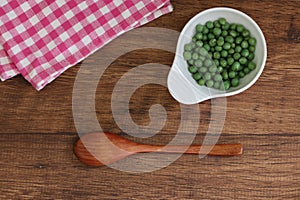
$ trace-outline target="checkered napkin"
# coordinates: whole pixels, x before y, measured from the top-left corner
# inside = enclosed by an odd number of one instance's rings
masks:
[[[172,11],[172,7],[169,0],[0,0],[0,77],[2,81],[6,80],[20,73],[39,91],[70,67],[79,62],[112,40],[125,32],[142,25],[163,15]]]

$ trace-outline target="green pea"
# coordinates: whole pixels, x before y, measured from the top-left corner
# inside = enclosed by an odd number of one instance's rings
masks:
[[[241,53],[242,49],[242,47],[240,46],[236,46],[235,49],[236,54],[237,53]]]
[[[197,40],[202,40],[203,38],[203,34],[201,33],[197,33],[195,37],[196,37]]]
[[[235,40],[236,45],[237,44],[241,44],[243,40],[243,37],[237,37]]]
[[[206,24],[205,24],[208,29],[210,29],[214,28],[214,25],[212,21],[207,21]]]
[[[239,79],[238,78],[234,78],[231,80],[231,84],[233,87],[237,87],[239,84]]]
[[[228,58],[227,61],[228,65],[232,65],[234,63],[234,59],[232,58]]]
[[[206,86],[210,88],[212,88],[214,84],[215,83],[211,80],[207,80],[206,82]]]
[[[188,69],[190,73],[195,73],[199,70],[194,66],[190,66]]]
[[[198,39],[194,36],[192,39],[192,42],[196,42],[197,40]]]
[[[236,51],[232,48],[228,50],[228,54],[234,54],[235,52]]]
[[[249,47],[249,45],[247,41],[244,41],[241,43],[241,47],[244,48],[244,49]]]
[[[219,46],[223,46],[225,42],[223,37],[219,37],[217,41],[217,45]]]
[[[231,68],[232,71],[239,71],[241,68],[241,64],[238,62],[234,62]]]
[[[209,33],[209,29],[205,26],[204,25],[202,33],[204,34],[208,34]]]
[[[244,49],[241,53],[242,56],[244,57],[248,57],[250,53],[248,49]]]
[[[226,67],[227,65],[227,61],[224,59],[223,58],[220,62],[220,64],[222,67]]]
[[[232,30],[236,30],[237,24],[232,23],[230,26],[231,31]]]
[[[221,28],[221,25],[217,19],[216,21],[212,22],[214,23],[214,27],[217,28]]]
[[[251,46],[255,46],[256,44],[256,39],[252,37],[248,40],[248,41]]]
[[[254,51],[255,53],[255,46],[250,46],[249,49],[249,51],[253,53]]]
[[[204,63],[204,65],[207,67],[211,67],[209,66],[213,65],[213,61],[210,59],[206,59]]]
[[[214,76],[214,80],[217,82],[222,81],[223,77],[221,76],[223,75],[217,74]]]
[[[209,41],[209,45],[212,47],[215,47],[217,43],[217,40],[216,39],[212,39]]]
[[[210,80],[212,78],[210,73],[208,71],[206,74],[205,72],[204,79],[206,80]]]
[[[222,35],[223,37],[228,36],[228,31],[227,30],[223,30],[222,33]]]
[[[200,79],[198,82],[198,83],[200,86],[204,86],[205,84],[205,80],[204,79]]]
[[[202,48],[198,47],[194,50],[194,52],[199,53],[200,53],[201,49]]]
[[[201,48],[200,53],[200,55],[205,56],[206,56],[208,52],[207,51],[205,48]]]
[[[202,67],[203,65],[203,64],[202,60],[198,59],[200,60],[196,60],[194,63],[195,67]]]
[[[229,76],[227,71],[223,71],[222,76],[223,81],[224,80],[228,80]]]
[[[202,33],[204,26],[202,24],[198,24],[196,27],[196,31],[199,33]]]
[[[230,25],[227,21],[226,23],[222,25],[222,29],[225,30],[229,30],[230,26]]]
[[[198,53],[193,53],[192,55],[192,59],[197,60],[199,57]]]
[[[201,77],[200,73],[195,73],[194,75],[193,73],[193,78],[197,81],[201,79]]]
[[[244,30],[242,33],[243,38],[244,37],[246,37],[250,36],[250,34],[249,30]]]
[[[203,48],[207,51],[210,51],[210,47],[209,44],[204,44]]]
[[[207,35],[203,35],[203,39],[201,40],[206,41],[208,39]]]
[[[243,69],[244,73],[246,74],[250,73],[250,69],[246,67],[246,68]]]
[[[194,60],[191,59],[187,61],[189,65],[194,65]]]
[[[236,72],[232,71],[230,71],[228,75],[230,79],[231,78],[232,79],[236,77]]]
[[[215,59],[214,62],[215,66],[219,66],[220,64],[218,59]]]
[[[224,89],[227,90],[231,87],[230,82],[228,81],[224,81],[226,82],[223,82]]]
[[[236,28],[237,32],[242,33],[244,30],[244,26],[240,24],[239,25],[238,24]]]
[[[215,51],[219,51],[218,52],[222,51],[223,48],[220,46],[216,46],[215,49]]]
[[[226,50],[222,50],[221,55],[224,59],[225,58],[228,56],[228,52]]]
[[[202,47],[203,46],[203,42],[201,41],[197,41],[196,44],[198,47]]]
[[[231,36],[226,36],[225,39],[225,41],[231,44],[234,42],[234,38]]]
[[[225,18],[221,18],[220,17],[219,22],[221,25],[225,25],[227,22]]]
[[[225,50],[229,50],[231,47],[230,43],[226,42],[223,46],[223,47]]]
[[[255,69],[256,68],[256,64],[253,62],[249,62],[248,65],[249,70],[251,70],[251,71]]]
[[[249,61],[244,57],[243,57],[239,59],[240,64],[244,65]]]
[[[237,34],[238,35],[236,31],[232,30],[231,29],[230,34],[231,36],[235,38],[236,36],[237,38]]]
[[[207,72],[207,68],[205,67],[200,67],[199,71],[203,74]]]
[[[220,82],[214,82],[213,88],[218,89],[220,88]]]
[[[193,46],[190,42],[188,45],[187,43],[184,47],[185,51],[192,51],[193,50]]]
[[[233,57],[235,60],[239,60],[241,56],[240,53],[235,53],[233,56]]]
[[[215,38],[214,34],[210,33],[208,35],[208,40],[214,39]]]
[[[213,34],[216,36],[220,36],[222,34],[222,30],[219,28],[214,28],[213,30]]]
[[[250,53],[248,57],[248,60],[252,61],[255,57],[255,54],[254,53]]]
[[[216,73],[218,69],[217,68],[216,66],[211,66],[209,69],[210,72],[212,73]]]
[[[222,73],[224,71],[223,67],[219,66],[217,69],[219,70],[216,70],[220,73]]]
[[[220,59],[221,55],[219,52],[214,52],[213,57],[216,59]]]
[[[245,73],[242,71],[240,71],[238,75],[239,75],[240,79],[241,78],[245,77]]]
[[[184,58],[185,60],[189,60],[192,59],[192,53],[188,51],[185,51],[184,54]]]

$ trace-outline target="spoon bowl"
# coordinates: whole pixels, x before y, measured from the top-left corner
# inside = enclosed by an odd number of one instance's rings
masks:
[[[183,104],[196,104],[209,99],[220,97],[225,97],[238,94],[250,88],[258,79],[262,73],[267,59],[267,50],[266,41],[262,31],[261,30],[254,20],[244,13],[235,9],[220,7],[206,10],[193,17],[186,25],[182,31],[178,41],[175,58],[168,76],[168,89],[172,96],[179,102]],[[184,45],[191,42],[192,38],[195,34],[195,28],[197,24],[205,24],[208,20],[213,21],[222,17],[225,18],[230,23],[235,23],[242,24],[250,31],[252,36],[256,38],[257,41],[254,61],[257,65],[256,69],[240,80],[240,85],[237,87],[233,87],[226,91],[217,90],[198,85],[188,70],[188,65],[183,57],[184,49]]]

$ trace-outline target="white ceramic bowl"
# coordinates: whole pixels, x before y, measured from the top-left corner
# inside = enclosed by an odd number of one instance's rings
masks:
[[[195,104],[210,99],[220,97],[236,95],[250,88],[259,78],[264,68],[267,57],[267,48],[265,38],[261,30],[254,20],[244,13],[234,9],[221,7],[206,10],[198,14],[188,22],[182,31],[178,41],[175,59],[168,77],[168,88],[172,96],[179,102],[185,104]],[[256,69],[240,80],[240,83],[238,87],[232,87],[226,92],[207,88],[203,86],[199,86],[193,78],[188,70],[188,65],[182,56],[184,51],[184,45],[191,42],[192,38],[195,34],[195,28],[197,24],[205,24],[208,20],[213,21],[218,19],[223,17],[230,23],[236,23],[244,25],[251,32],[251,36],[256,38],[257,41],[254,61],[257,65]]]

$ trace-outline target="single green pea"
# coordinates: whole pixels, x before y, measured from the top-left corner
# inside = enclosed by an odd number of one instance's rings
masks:
[[[197,33],[195,37],[198,39],[196,40],[202,40],[203,38],[203,34],[201,33]]]
[[[204,63],[205,66],[208,67],[212,66],[213,65],[213,61],[210,59],[206,59]]]
[[[230,25],[230,29],[232,30],[236,30],[237,24],[233,23]]]
[[[192,59],[197,60],[199,57],[198,53],[193,53],[192,55]]]
[[[215,35],[211,33],[210,33],[207,35],[209,41],[210,40],[215,38]]]
[[[206,24],[205,24],[208,29],[213,29],[214,27],[214,25],[212,21],[207,21]]]
[[[222,30],[219,28],[215,27],[213,30],[213,34],[216,36],[220,36],[222,34]]]
[[[222,29],[225,30],[229,30],[230,26],[231,25],[227,22],[224,22],[226,23],[222,25]]]
[[[243,41],[241,44],[241,47],[245,49],[249,47],[249,45],[247,41]]]
[[[223,46],[225,42],[225,41],[223,37],[219,37],[217,41],[217,45],[219,46]]]
[[[228,58],[227,61],[228,65],[230,65],[230,66],[235,62],[234,58],[230,57],[232,58]]]
[[[242,33],[243,38],[244,37],[246,37],[250,36],[250,34],[249,30],[244,30]]]
[[[213,88],[218,89],[220,88],[220,82],[214,82]]]
[[[222,51],[223,47],[222,49],[222,46],[216,46],[215,49],[215,51],[219,51],[218,52]]]
[[[226,82],[223,82],[224,89],[227,90],[231,87],[230,82],[228,81],[224,81]]]
[[[236,38],[238,34],[235,30],[231,30],[230,33],[231,36],[235,38],[235,36]]]
[[[221,55],[224,59],[225,58],[228,56],[228,51],[224,50],[221,51]]]
[[[219,52],[214,52],[213,57],[216,59],[220,59],[221,55]]]
[[[233,87],[237,87],[239,84],[239,79],[238,78],[234,78],[231,80],[231,84]]]
[[[198,24],[196,27],[196,31],[199,33],[202,33],[204,26],[202,24]]]
[[[235,53],[235,50],[232,48],[228,50],[228,54],[230,54],[231,55]]]
[[[231,68],[231,70],[235,72],[235,71],[239,71],[241,68],[241,64],[238,62],[234,62]]]
[[[223,30],[222,33],[223,38],[224,37],[228,36],[228,31],[227,30]]]
[[[256,64],[253,62],[249,62],[248,65],[249,70],[253,71],[256,67]]]
[[[231,44],[227,42],[223,45],[223,47],[225,50],[229,50],[231,48]]]
[[[205,80],[204,79],[200,79],[198,82],[198,83],[200,86],[204,86],[205,84]]]
[[[199,53],[200,53],[201,49],[201,47],[197,47],[194,51],[194,52]]]
[[[206,35],[207,34],[209,33],[209,29],[205,26],[204,25],[202,33]]]
[[[250,53],[248,49],[244,49],[241,53],[242,56],[244,57],[248,57]]]
[[[195,67],[202,67],[203,66],[203,62],[199,59],[194,62]]]
[[[203,46],[203,42],[201,41],[197,41],[196,44],[196,46],[201,47]]]
[[[221,25],[217,19],[216,21],[212,22],[214,23],[214,27],[217,28],[221,28]]]
[[[210,72],[212,73],[216,73],[218,69],[217,68],[216,66],[211,66],[209,69]]]
[[[231,44],[234,42],[234,38],[231,36],[226,36],[225,39],[225,41]]]
[[[203,63],[206,59],[206,56],[200,55],[199,58]]]
[[[250,46],[249,49],[249,51],[253,53],[254,51],[255,53],[255,46]]]
[[[239,60],[241,56],[240,53],[235,53],[233,56],[233,57],[235,60]]]
[[[242,33],[244,30],[244,26],[240,24],[239,25],[238,24],[236,28],[237,32]]]
[[[217,66],[221,65],[220,64],[219,60],[217,59],[214,60],[214,65]]]
[[[192,59],[192,53],[188,51],[185,51],[183,56],[184,56],[185,61],[186,60],[188,60]]]
[[[223,75],[217,74],[214,76],[214,80],[217,82],[222,81],[223,77],[221,76]]]
[[[203,48],[207,51],[210,51],[210,47],[209,44],[204,44]]]
[[[201,79],[201,74],[199,73],[195,73],[194,75],[193,73],[193,78],[197,81]]]
[[[223,67],[226,67],[227,65],[227,61],[225,59],[221,59],[220,61],[220,65]]]
[[[206,82],[206,86],[210,88],[212,88],[214,84],[215,83],[211,80],[207,80]]]
[[[240,64],[244,65],[249,61],[244,57],[243,57],[239,59]]]
[[[248,40],[248,41],[251,46],[255,46],[256,44],[256,39],[252,37]]]
[[[228,80],[229,76],[227,71],[223,71],[222,76],[223,81],[224,80]]]
[[[242,47],[240,46],[236,46],[235,49],[236,54],[237,53],[241,53],[242,49]]]
[[[201,48],[200,53],[200,55],[205,56],[206,56],[208,52],[207,51],[205,48]]]
[[[187,61],[189,65],[192,65],[190,66],[194,65],[194,60],[191,59]]]
[[[235,40],[236,45],[237,44],[241,44],[243,40],[243,37],[237,37]]]
[[[248,60],[252,61],[255,57],[255,54],[254,53],[250,53],[248,57]]]
[[[245,77],[245,73],[242,71],[240,71],[238,75],[239,75],[240,79],[241,78]]]
[[[224,68],[220,66],[219,66],[217,71],[220,73],[222,73],[224,70]]]
[[[210,73],[208,72],[206,72],[204,76],[205,81],[206,80],[210,80],[212,78]]]
[[[202,41],[207,41],[208,38],[207,35],[203,35],[203,37]]]
[[[218,20],[221,25],[225,25],[227,22],[225,18],[221,18]]]
[[[188,45],[187,43],[184,47],[185,51],[192,51],[193,50],[193,46],[190,42]]]
[[[217,41],[214,37],[214,39],[212,39],[209,41],[209,45],[212,47],[215,47],[217,45]]]
[[[199,71],[201,72],[199,73],[205,74],[207,71],[207,67],[200,67]]]
[[[190,73],[194,73],[193,74],[197,72],[199,70],[194,66],[190,66],[188,69]]]
[[[208,55],[211,59],[212,55],[212,52],[210,52],[212,51],[208,52]]]
[[[250,69],[246,67],[243,69],[243,70],[245,74],[246,74],[250,73]]]
[[[236,77],[236,72],[232,71],[230,71],[228,75],[230,79],[231,78],[232,79]]]
[[[195,35],[192,39],[192,42],[196,42],[197,40],[196,36]]]

